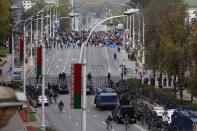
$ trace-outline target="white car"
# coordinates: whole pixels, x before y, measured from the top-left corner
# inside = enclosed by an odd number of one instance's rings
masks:
[[[165,111],[164,107],[160,106],[156,106],[154,107],[153,108],[153,109],[156,113],[158,117],[162,117],[164,112],[165,112]]]
[[[42,97],[41,94],[38,98],[38,100],[37,105],[41,105],[42,103]],[[47,105],[49,104],[48,99],[45,94],[44,97],[44,104]]]
[[[175,109],[171,109],[167,110],[164,112],[162,117],[163,121],[167,121],[170,125],[172,121],[172,116],[174,113]]]

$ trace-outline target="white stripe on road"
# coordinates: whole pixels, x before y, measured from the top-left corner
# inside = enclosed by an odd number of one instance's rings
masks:
[[[141,131],[148,131],[144,129],[143,128],[136,124],[133,124],[133,126],[134,126],[140,130]]]
[[[94,117],[97,118],[99,117],[95,114]]]
[[[71,119],[71,116],[69,114],[68,118]]]
[[[55,59],[58,53],[58,51],[57,51],[49,67],[46,74],[48,74],[50,70]]]
[[[65,72],[68,60],[70,53],[70,48],[68,54],[66,61],[63,71],[64,72]]]
[[[109,59],[107,51],[107,47],[105,47],[105,52],[108,65],[108,72],[111,73],[111,66],[109,60]]]
[[[75,122],[75,125],[78,126],[80,124],[77,122]]]

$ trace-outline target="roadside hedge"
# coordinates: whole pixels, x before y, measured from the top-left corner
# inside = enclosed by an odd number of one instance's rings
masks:
[[[170,91],[165,91],[161,89],[157,89],[150,85],[144,84],[141,83],[141,80],[132,78],[129,78],[127,81],[135,88],[140,88],[142,91],[143,96],[141,97],[146,97],[146,99],[149,99],[149,94],[152,92],[154,95],[155,100],[156,100],[160,101],[158,102],[165,105],[172,105],[178,107],[176,106],[181,105],[181,101],[178,99],[177,98],[174,92]],[[186,107],[193,110],[197,110],[197,104],[190,102],[192,101],[187,100],[183,100],[183,107]]]

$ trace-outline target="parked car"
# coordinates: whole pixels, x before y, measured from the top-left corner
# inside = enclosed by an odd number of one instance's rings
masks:
[[[38,95],[37,104],[39,106],[41,106],[42,102],[42,95],[40,95],[39,97]],[[48,106],[49,104],[48,97],[47,99],[46,95],[44,95],[44,102],[45,106]]]
[[[158,118],[159,116],[161,119],[165,111],[164,107],[157,105],[150,108],[155,112],[156,112]]]
[[[117,105],[115,109],[111,111],[113,120],[114,120],[118,123],[123,123],[124,121],[124,119],[127,115],[129,118],[129,122],[132,123],[136,123],[136,118],[134,110],[134,107],[131,105]]]
[[[176,109],[169,109],[164,112],[162,117],[163,121],[167,121],[169,125],[170,123],[171,125],[172,119],[172,115],[174,114],[175,110]]]

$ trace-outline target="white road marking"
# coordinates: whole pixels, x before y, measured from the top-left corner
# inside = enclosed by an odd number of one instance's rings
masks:
[[[133,124],[133,126],[134,126],[140,130],[143,131],[148,131],[144,129],[143,128],[136,124]]]
[[[103,121],[102,120],[102,124],[106,125],[107,124]]]
[[[63,112],[66,112],[64,109]]]
[[[111,131],[115,131],[113,128]]]
[[[77,122],[75,122],[75,125],[78,126],[80,124]]]
[[[98,116],[96,115],[93,116],[96,118],[98,118]]]
[[[71,119],[71,116],[69,114],[68,118]]]
[[[109,60],[109,59],[107,51],[107,47],[105,47],[105,52],[108,65],[108,72],[111,73],[111,66]]]
[[[62,61],[61,57],[60,59],[59,57],[59,61]]]
[[[56,68],[59,68],[59,65],[57,65]]]
[[[58,51],[57,51],[49,67],[46,74],[49,74],[49,72],[55,59],[58,53]]]
[[[65,72],[68,60],[70,53],[70,48],[68,54],[66,61],[63,71],[64,72]]]

